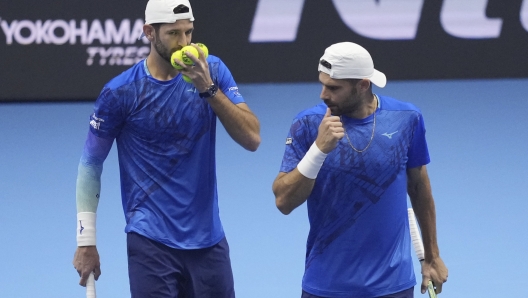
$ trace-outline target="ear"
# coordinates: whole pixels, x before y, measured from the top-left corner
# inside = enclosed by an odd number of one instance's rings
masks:
[[[362,79],[362,80],[358,82],[357,86],[358,88],[361,92],[365,92],[369,90],[371,84],[370,80],[366,79]]]
[[[154,40],[155,30],[153,26],[148,24],[144,24],[143,29],[143,31],[147,39],[152,42]]]

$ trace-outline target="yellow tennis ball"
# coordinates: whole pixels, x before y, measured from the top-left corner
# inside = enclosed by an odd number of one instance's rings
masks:
[[[192,81],[188,76],[184,75],[182,75],[184,81],[188,83],[192,83]]]
[[[173,67],[179,70],[184,69],[180,65],[175,62],[175,60],[183,61],[182,60],[182,51],[180,50],[176,51],[171,55],[171,63]]]
[[[209,54],[208,48],[202,43],[196,43],[197,46],[204,52],[205,56],[205,58],[207,58]]]
[[[194,64],[193,60],[192,60],[187,56],[186,52],[188,52],[195,56],[197,58],[199,58],[199,53],[197,49],[195,47],[191,46],[186,46],[181,49],[182,54],[182,61],[187,65],[192,65]]]

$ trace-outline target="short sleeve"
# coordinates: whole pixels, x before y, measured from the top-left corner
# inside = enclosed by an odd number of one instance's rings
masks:
[[[246,102],[239,91],[238,87],[228,67],[224,64],[222,60],[217,58],[218,60],[215,62],[209,64],[212,69],[212,76],[219,88],[234,104]]]
[[[409,149],[408,154],[407,168],[412,168],[428,164],[430,160],[427,143],[425,136],[426,131],[423,118],[421,113],[417,113],[417,117],[415,118],[413,131]]]
[[[90,117],[90,129],[93,134],[98,137],[110,139],[115,139],[120,132],[124,124],[125,116],[123,111],[124,107],[120,99],[114,95],[111,89],[105,87],[96,101],[94,108],[94,112]]]
[[[285,151],[280,169],[281,172],[289,172],[293,170],[304,156],[309,149],[312,144],[315,140],[315,138],[310,132],[310,130],[303,118],[295,118],[290,128],[288,135],[286,139],[286,146]]]

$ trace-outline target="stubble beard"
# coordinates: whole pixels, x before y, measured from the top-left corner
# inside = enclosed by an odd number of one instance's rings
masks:
[[[171,59],[172,53],[163,45],[158,37],[155,42],[154,47],[159,56],[163,58],[167,63],[171,64]]]
[[[344,104],[340,107],[340,111],[339,115],[343,115],[355,112],[359,107],[358,96],[358,92],[357,88],[353,87],[353,88],[347,99],[342,103]]]

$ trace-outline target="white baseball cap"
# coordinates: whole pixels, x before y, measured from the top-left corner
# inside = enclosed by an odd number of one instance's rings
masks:
[[[368,51],[360,45],[350,42],[340,42],[332,45],[325,50],[324,54],[319,61],[318,70],[327,74],[334,79],[369,79],[372,83],[381,88],[385,87],[387,80],[385,74],[375,69],[373,61]]]
[[[192,10],[189,0],[149,0],[146,6],[145,13],[145,24],[166,23],[174,23],[178,20],[189,19],[190,21],[194,21]],[[141,39],[144,35],[144,32],[140,37]]]

